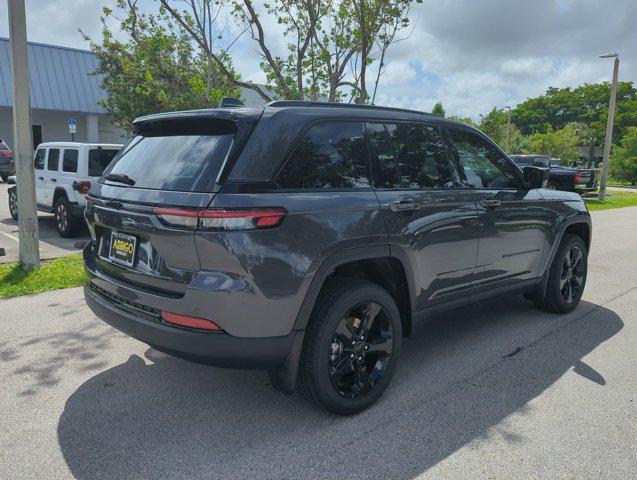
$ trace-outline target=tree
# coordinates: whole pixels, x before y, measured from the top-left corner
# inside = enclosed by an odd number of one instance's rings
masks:
[[[208,64],[195,50],[186,31],[174,27],[163,12],[153,15],[141,14],[137,6],[137,0],[118,0],[115,11],[105,7],[101,19],[102,25],[102,41],[96,41],[83,34],[99,62],[95,74],[101,75],[101,86],[107,91],[107,97],[99,102],[113,117],[115,125],[130,131],[132,127],[132,121],[138,116],[165,111],[215,107],[223,96],[237,96],[239,91],[224,78],[219,76],[217,66]],[[106,23],[111,17],[118,20],[122,31],[129,35],[126,41],[116,40]]]
[[[543,133],[564,128],[569,123],[576,122],[587,125],[590,130],[588,136],[589,145],[601,146],[604,141],[610,93],[610,86],[608,82],[597,84],[587,84],[574,88],[549,88],[545,95],[527,100],[516,107],[512,112],[512,120],[520,129],[523,134]],[[632,82],[619,82],[617,96],[617,105],[613,141],[616,145],[626,133],[626,129],[631,126],[637,126],[637,91]]]
[[[431,113],[434,115],[445,118],[445,113],[446,113],[441,102],[436,102],[436,103],[433,108]]]
[[[621,141],[620,146],[613,148],[610,165],[610,175],[612,179],[620,181],[628,182],[632,185],[637,185],[637,127],[629,127],[627,133]]]
[[[258,49],[261,60],[260,64],[275,95],[252,82],[240,80],[233,71],[224,68],[224,59],[208,46],[211,27],[206,32],[204,18],[213,19],[215,6],[220,6],[219,0],[184,0],[185,9],[179,10],[170,0],[160,0],[162,6],[190,35],[193,41],[201,47],[210,62],[218,64],[219,70],[233,84],[255,90],[265,101],[272,100],[274,96],[287,99],[318,99],[326,93],[329,101],[337,101],[349,93],[351,101],[362,103],[373,102],[378,84],[384,70],[384,59],[390,46],[400,40],[396,35],[410,24],[409,11],[411,4],[423,0],[354,0],[350,2],[333,2],[329,0],[274,0],[264,4],[262,9],[257,8],[252,0],[233,0],[229,2],[235,20],[242,32],[249,32]],[[262,18],[267,15],[284,27],[284,36],[289,39],[287,56],[274,55]],[[368,67],[375,61],[379,61],[372,95],[369,90]],[[235,39],[229,39],[230,46]]]
[[[535,133],[528,137],[527,151],[524,153],[546,155],[553,158],[559,158],[562,165],[571,165],[580,158],[580,153],[577,148],[578,142],[578,138],[576,132],[570,127],[566,127],[562,129],[545,133]]]
[[[469,117],[449,116],[448,115],[447,119],[452,120],[459,122],[464,123],[476,128],[479,128],[479,125],[470,118]]]
[[[487,135],[499,145],[504,145],[506,135],[507,117],[507,113],[503,110],[494,107],[487,115],[480,115],[479,127],[481,131]]]

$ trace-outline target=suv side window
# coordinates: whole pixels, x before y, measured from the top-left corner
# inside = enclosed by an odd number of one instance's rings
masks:
[[[465,186],[479,189],[516,188],[522,188],[519,178],[515,171],[515,167],[491,144],[473,132],[456,129],[449,129],[450,138],[453,143],[458,157],[461,172],[464,176],[463,182]]]
[[[59,163],[59,158],[60,150],[56,148],[54,149],[49,149],[48,153],[47,168],[48,171],[58,171]]]
[[[417,123],[399,123],[387,125],[390,134],[398,166],[401,182],[403,188],[453,188],[454,184],[449,159],[447,155],[447,146],[437,127]]]
[[[65,172],[76,173],[78,166],[78,159],[79,151],[76,149],[65,149],[63,156],[63,171]]]
[[[400,188],[400,181],[398,171],[390,138],[384,123],[366,123],[367,134],[372,152],[372,164],[374,179],[374,186],[377,188]]]
[[[344,188],[370,188],[369,171],[369,160],[362,122],[326,122],[312,126],[304,135],[278,176],[277,182],[281,188],[298,189]]]
[[[38,149],[36,152],[34,160],[34,168],[37,170],[42,170],[44,169],[45,161],[45,156],[46,150],[44,149]]]

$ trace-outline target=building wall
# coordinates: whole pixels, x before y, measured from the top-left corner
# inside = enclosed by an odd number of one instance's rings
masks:
[[[77,132],[75,136],[75,142],[87,142],[87,133],[88,115],[84,113],[33,109],[31,113],[33,125],[42,125],[42,142],[59,141],[71,141],[71,135],[68,130],[68,119],[75,119],[77,123]],[[98,142],[103,143],[124,143],[128,137],[125,132],[112,125],[108,115],[98,114]],[[12,112],[11,108],[0,107],[0,138],[4,139],[12,149],[14,149]]]

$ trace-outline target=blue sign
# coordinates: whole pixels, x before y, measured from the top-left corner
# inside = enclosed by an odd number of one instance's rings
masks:
[[[68,122],[69,127],[74,126],[78,125],[77,124],[76,120],[74,119],[69,119]]]

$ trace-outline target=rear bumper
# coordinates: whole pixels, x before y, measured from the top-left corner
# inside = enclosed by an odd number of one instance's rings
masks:
[[[126,310],[126,304],[119,305],[114,301],[101,294],[88,283],[83,287],[86,303],[96,316],[115,328],[141,341],[158,350],[177,357],[196,362],[223,367],[240,368],[274,368],[282,366],[289,353],[296,335],[302,335],[303,332],[291,332],[288,336],[274,337],[237,337],[224,333],[195,331],[166,325],[159,319],[149,319],[153,315],[144,315],[147,319]]]

